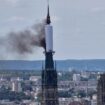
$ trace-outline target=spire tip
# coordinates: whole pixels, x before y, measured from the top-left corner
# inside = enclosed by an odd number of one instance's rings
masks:
[[[49,4],[49,0],[46,1],[48,1],[47,14],[46,24],[50,24],[51,22],[50,15]]]

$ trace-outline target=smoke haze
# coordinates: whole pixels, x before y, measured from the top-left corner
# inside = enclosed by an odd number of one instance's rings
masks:
[[[1,48],[0,52],[1,56],[0,54],[0,59],[4,59],[7,56],[2,54],[6,54],[3,52],[9,53],[13,55],[15,54],[19,56],[17,57],[22,56],[24,56],[30,53],[30,54],[33,53],[34,50],[32,50],[36,47],[43,47],[45,50],[45,33],[44,28],[45,22],[41,22],[43,23],[34,24],[30,29],[23,30],[25,31],[15,32],[11,32],[7,35],[5,36],[7,37],[0,37],[0,50]],[[4,55],[5,57],[3,57]]]

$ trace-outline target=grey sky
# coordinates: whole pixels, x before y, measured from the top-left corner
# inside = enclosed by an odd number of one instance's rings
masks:
[[[55,56],[55,59],[94,59],[92,58],[101,59],[105,59],[105,0],[50,0],[50,7],[52,19],[52,24],[54,27],[54,48],[56,52]],[[3,36],[12,31],[17,31],[25,29],[31,26],[35,23],[39,22],[46,17],[46,0],[0,0],[0,35]],[[33,54],[25,55],[29,57],[22,58],[25,59],[31,59],[35,60],[38,59],[42,59],[44,58],[43,53],[43,49],[39,48],[37,48]],[[9,53],[4,50],[0,52],[0,54],[5,53],[5,55],[1,56],[0,59],[19,59],[22,57],[18,56],[13,56]],[[2,56],[6,56],[6,58],[4,57]]]

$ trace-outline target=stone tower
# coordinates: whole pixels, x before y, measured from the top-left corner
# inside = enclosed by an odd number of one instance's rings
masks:
[[[48,6],[48,11],[46,20],[45,31],[45,41],[46,45],[45,52],[45,67],[42,71],[42,105],[58,105],[58,97],[57,82],[57,74],[56,67],[54,67],[53,54],[54,54],[53,49],[53,26],[52,28],[51,23],[49,11],[49,4]]]
[[[101,74],[99,80],[98,79],[97,92],[97,105],[105,105],[105,74]]]

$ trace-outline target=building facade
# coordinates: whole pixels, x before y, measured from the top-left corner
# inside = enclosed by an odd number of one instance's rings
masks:
[[[99,80],[98,80],[97,93],[97,105],[105,105],[105,74],[101,74]]]

